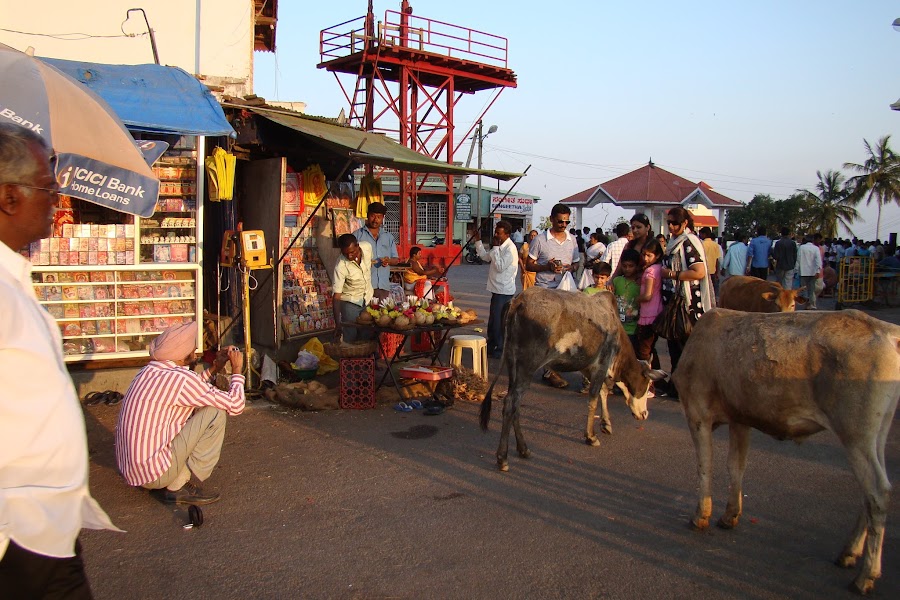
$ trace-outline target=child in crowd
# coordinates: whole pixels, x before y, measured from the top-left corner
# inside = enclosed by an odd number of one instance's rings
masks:
[[[641,269],[642,257],[638,251],[627,247],[622,253],[619,261],[621,274],[613,279],[612,284],[613,292],[615,296],[620,320],[634,347],[636,348],[636,337],[640,306],[638,299],[641,292]]]
[[[594,264],[591,270],[594,281],[594,285],[588,287],[583,290],[585,294],[592,295],[598,293],[598,292],[607,288],[609,278],[612,272],[611,266],[607,263],[601,261]]]
[[[644,269],[641,278],[641,288],[638,300],[640,304],[640,311],[637,328],[635,351],[638,359],[648,361],[654,369],[659,369],[660,365],[658,356],[655,349],[658,336],[654,332],[653,324],[663,308],[661,294],[661,263],[663,252],[661,245],[655,240],[650,240],[645,246],[643,250]]]
[[[593,295],[606,289],[609,284],[609,278],[613,272],[610,263],[599,261],[593,264],[592,268],[592,274],[595,282],[594,285],[588,287],[583,290],[584,294]],[[582,374],[582,388],[579,393],[587,394],[590,386],[590,380]]]

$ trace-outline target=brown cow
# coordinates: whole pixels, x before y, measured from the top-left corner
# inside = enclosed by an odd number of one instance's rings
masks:
[[[737,275],[729,278],[721,285],[718,307],[751,312],[773,313],[778,312],[791,312],[795,310],[795,304],[805,304],[808,299],[797,296],[804,288],[785,290],[780,283],[768,281],[755,277]]]
[[[661,379],[666,373],[651,370],[648,364],[637,360],[632,346],[619,319],[613,295],[605,290],[591,296],[580,293],[532,287],[513,300],[505,322],[506,332],[501,367],[507,366],[509,378],[509,390],[503,402],[503,421],[500,442],[497,453],[497,464],[503,472],[508,470],[508,439],[511,425],[515,432],[517,452],[525,459],[530,455],[520,428],[518,406],[536,371],[543,368],[551,368],[565,372],[580,371],[591,380],[585,441],[592,445],[600,445],[593,429],[598,397],[601,401],[601,417],[608,428],[607,395],[613,384],[618,383],[635,418],[639,420],[647,419],[647,393],[651,379]],[[480,421],[482,429],[486,431],[490,418],[493,388],[497,381],[499,373],[492,383],[481,406]]]
[[[723,423],[729,426],[730,443],[728,461],[730,488],[728,503],[718,524],[728,529],[737,525],[742,509],[742,484],[751,427],[782,440],[801,440],[826,428],[834,432],[846,449],[851,467],[863,491],[864,506],[853,534],[836,563],[849,568],[862,556],[862,567],[853,584],[860,593],[870,592],[881,573],[881,552],[890,487],[884,461],[885,442],[900,398],[900,326],[882,322],[858,311],[781,313],[768,315],[717,309],[703,315],[693,330],[673,377],[697,452],[700,484],[699,504],[692,522],[697,529],[707,528],[711,512],[712,430]],[[724,369],[716,369],[724,355],[738,348],[741,355]]]

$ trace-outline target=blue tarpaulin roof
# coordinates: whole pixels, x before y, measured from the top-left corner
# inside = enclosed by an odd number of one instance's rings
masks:
[[[139,130],[186,135],[232,136],[236,135],[215,98],[203,84],[180,68],[152,64],[136,65],[113,65],[48,58],[40,59],[78,80],[104,99],[128,128]]]

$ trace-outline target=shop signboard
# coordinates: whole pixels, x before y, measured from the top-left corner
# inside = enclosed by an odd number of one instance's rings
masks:
[[[497,206],[496,211],[506,215],[531,215],[534,201],[531,197],[508,196],[504,199],[502,194],[491,195],[491,207]],[[499,201],[499,206],[496,205]]]
[[[471,204],[471,197],[467,194],[457,194],[455,208],[454,212],[456,221],[461,221],[466,222],[470,221],[472,217]]]

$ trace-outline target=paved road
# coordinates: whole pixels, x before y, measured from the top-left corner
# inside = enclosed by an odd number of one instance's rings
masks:
[[[206,522],[201,529],[184,530],[185,512],[158,504],[145,493],[128,488],[116,474],[112,444],[117,407],[86,407],[91,455],[91,483],[94,494],[126,534],[87,531],[83,537],[89,574],[97,599],[152,598],[753,598],[809,599],[854,597],[844,589],[854,575],[831,564],[852,526],[859,503],[858,488],[835,436],[825,431],[802,445],[780,443],[754,432],[745,484],[745,516],[736,531],[692,532],[686,525],[696,500],[695,457],[678,403],[651,399],[649,421],[634,422],[620,395],[610,401],[615,433],[595,449],[581,443],[586,398],[570,390],[554,391],[536,381],[522,406],[522,422],[533,456],[529,461],[510,454],[510,473],[498,473],[493,455],[498,441],[498,409],[487,436],[477,428],[477,405],[460,403],[440,416],[394,412],[389,405],[370,411],[296,412],[260,402],[230,421],[223,458],[209,484],[223,492],[223,500],[204,509]],[[895,501],[888,520],[883,569],[874,597],[900,598],[900,512]],[[486,266],[463,266],[453,270],[450,284],[459,304],[487,315],[488,297],[482,292]],[[727,484],[724,461],[728,432],[716,432],[715,512],[723,510]],[[893,428],[885,453],[892,481],[900,480],[900,430]]]

